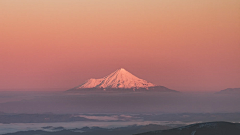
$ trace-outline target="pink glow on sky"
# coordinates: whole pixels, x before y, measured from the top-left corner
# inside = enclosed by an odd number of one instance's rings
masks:
[[[113,0],[33,0],[0,0],[0,89],[25,88],[71,88],[78,85],[91,78],[101,78],[120,68],[124,68],[138,77],[158,85],[162,85],[174,89],[182,91],[216,91],[231,87],[240,87],[240,0],[204,0],[200,1],[184,0]]]

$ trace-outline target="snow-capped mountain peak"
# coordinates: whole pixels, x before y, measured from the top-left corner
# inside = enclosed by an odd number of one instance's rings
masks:
[[[103,78],[97,79],[90,79],[86,81],[86,82],[81,85],[77,87],[78,89],[85,88],[121,88],[125,89],[130,88],[143,88],[154,87],[155,85],[137,77],[132,74],[124,69],[125,68],[120,68],[122,69],[119,69],[107,76]]]

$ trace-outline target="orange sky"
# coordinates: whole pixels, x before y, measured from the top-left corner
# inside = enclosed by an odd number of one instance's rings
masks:
[[[70,88],[82,83],[89,78],[99,78],[109,74],[117,69],[122,67],[139,77],[158,85],[162,85],[170,88],[182,91],[216,91],[231,87],[240,87],[240,0],[203,0],[199,1],[187,0],[77,0],[0,0],[0,89],[49,88]]]

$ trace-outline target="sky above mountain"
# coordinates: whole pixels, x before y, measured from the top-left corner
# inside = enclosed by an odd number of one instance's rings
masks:
[[[0,89],[48,88],[59,88],[68,89],[80,84],[90,78],[100,78],[122,67],[141,78],[157,85],[162,85],[172,89],[183,91],[216,91],[231,87],[240,87],[240,7],[240,0],[203,0],[199,1],[185,0],[91,0],[0,0]]]

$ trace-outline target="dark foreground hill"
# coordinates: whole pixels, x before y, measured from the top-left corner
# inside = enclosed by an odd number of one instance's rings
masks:
[[[239,123],[221,122],[209,122],[207,123],[199,123],[186,126],[178,128],[176,128],[168,130],[160,130],[137,134],[135,135],[240,135],[240,125]]]

